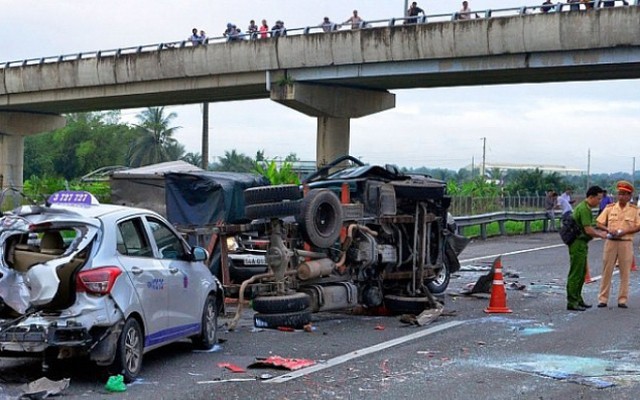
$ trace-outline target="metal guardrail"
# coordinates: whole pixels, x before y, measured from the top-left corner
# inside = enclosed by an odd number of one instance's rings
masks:
[[[203,45],[199,42],[195,43],[188,39],[179,41],[136,46],[115,49],[91,51],[87,52],[0,62],[0,69],[39,65],[86,59],[113,57],[117,58],[123,55],[144,53],[229,42],[227,37],[222,36],[205,39]],[[365,21],[361,22],[359,28],[364,29],[379,27],[392,27],[409,23],[414,24],[424,24],[436,22],[457,21],[463,22],[468,20],[461,20],[459,12],[421,16],[405,17]],[[544,5],[525,6],[477,11],[470,13],[481,18],[489,18],[519,15],[529,15],[535,13],[543,13]],[[289,36],[314,34],[318,33],[327,34],[338,31],[351,29],[350,24],[335,24],[337,29],[330,32],[324,32],[321,25],[303,27],[290,29],[286,29],[286,35],[281,38]],[[553,4],[550,13],[570,10],[570,6],[586,7],[585,4],[593,5],[596,9],[600,8],[606,0],[592,0],[587,3],[577,3],[560,2]],[[251,39],[252,33],[246,33],[236,36],[243,40],[266,40],[271,39]],[[635,6],[640,5],[640,0],[628,0],[626,5]],[[616,6],[624,0],[615,0]]]
[[[541,220],[543,221],[543,231],[547,232],[548,226],[548,220],[544,211],[518,212],[502,211],[497,212],[468,216],[456,216],[455,219],[458,229],[458,233],[462,233],[462,228],[472,226],[480,225],[480,238],[485,241],[488,237],[487,230],[487,225],[494,223],[498,223],[500,235],[507,235],[505,224],[508,221],[524,222],[524,234],[531,234],[531,222]],[[555,211],[556,218],[559,219],[561,212]]]
[[[458,216],[454,217],[457,225],[457,233],[462,233],[462,228],[472,226],[480,225],[480,238],[485,241],[488,237],[487,230],[487,226],[492,223],[498,223],[500,235],[503,236],[507,234],[505,224],[508,221],[524,222],[524,234],[531,234],[531,223],[535,221],[543,221],[543,232],[547,232],[549,222],[545,211],[517,212],[507,211],[497,212],[468,216]],[[556,223],[560,223],[560,218],[562,214],[560,210],[555,210]],[[597,208],[591,210],[594,216],[599,212]]]

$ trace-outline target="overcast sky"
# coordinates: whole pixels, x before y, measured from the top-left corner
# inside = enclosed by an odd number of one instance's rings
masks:
[[[640,82],[626,80],[597,82],[512,85],[402,90],[395,91],[397,108],[370,116],[351,120],[351,153],[369,163],[394,163],[402,166],[458,169],[482,158],[482,138],[486,137],[486,158],[488,163],[534,163],[587,169],[587,153],[591,149],[591,172],[631,172],[634,156],[640,170]],[[0,0],[0,62],[97,50],[105,50],[186,39],[193,27],[205,30],[210,37],[220,36],[228,21],[245,29],[250,19],[267,19],[270,25],[278,19],[283,19],[288,28],[318,25],[326,15],[334,22],[344,22],[355,8],[366,21],[402,16],[404,0],[252,0],[197,1],[137,0]],[[210,104],[210,149],[211,161],[233,149],[254,157],[257,150],[264,150],[268,158],[283,157],[292,152],[304,160],[315,160],[316,120],[266,99]],[[196,104],[168,108],[178,114],[175,124],[182,127],[175,137],[186,146],[187,151],[200,152],[201,106]],[[472,10],[494,9],[538,4],[543,1],[507,0],[470,0]],[[431,0],[417,2],[429,15],[457,11],[461,2],[456,0]],[[123,119],[133,120],[139,110],[122,110]]]

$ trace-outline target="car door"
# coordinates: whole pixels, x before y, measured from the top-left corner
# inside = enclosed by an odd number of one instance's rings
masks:
[[[151,236],[157,249],[159,260],[169,272],[167,279],[167,288],[169,292],[168,322],[169,328],[175,337],[188,336],[199,332],[204,299],[197,272],[197,266],[193,265],[189,260],[190,255],[184,241],[169,228],[165,222],[152,216],[146,217]]]
[[[145,332],[145,347],[159,344],[165,341],[168,327],[167,318],[169,291],[167,287],[170,274],[168,270],[156,257],[146,231],[143,218],[136,217],[118,222],[116,236],[118,257],[133,285],[144,314]]]

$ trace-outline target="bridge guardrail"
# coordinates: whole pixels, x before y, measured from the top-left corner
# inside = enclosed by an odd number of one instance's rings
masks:
[[[204,39],[204,44],[192,43],[189,39],[178,41],[137,46],[114,49],[92,51],[70,54],[0,62],[0,69],[38,65],[95,58],[116,57],[127,54],[136,54],[212,44],[228,42],[228,38],[221,36]],[[415,17],[401,17],[386,19],[363,21],[359,29],[366,29],[385,26],[390,27],[404,24],[410,19],[417,19],[416,23],[410,24],[424,24],[438,22],[454,21],[459,20],[459,12],[438,14]],[[475,11],[471,13],[480,16],[481,19],[517,15],[527,15],[538,12],[542,13],[543,5],[537,5]],[[286,36],[304,35],[320,33],[324,34],[351,29],[350,24],[336,24],[337,29],[331,32],[324,32],[320,25],[286,29]],[[575,3],[559,2],[554,4],[551,12],[563,12],[569,9],[570,5],[582,7],[585,3]],[[592,0],[585,4],[590,4],[597,9],[601,7],[604,0]],[[626,0],[629,6],[640,6],[640,0]],[[252,38],[250,33],[244,33],[237,36],[244,41]],[[624,0],[615,0],[616,5]],[[253,40],[265,40],[267,39],[251,39]]]

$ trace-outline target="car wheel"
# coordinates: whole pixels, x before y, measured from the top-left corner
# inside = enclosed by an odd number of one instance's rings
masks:
[[[296,329],[300,329],[311,322],[311,311],[307,309],[301,311],[286,313],[269,314],[257,313],[254,316],[254,325],[258,328],[267,328],[276,329],[280,327],[288,327]]]
[[[445,262],[440,270],[436,274],[435,278],[426,282],[426,285],[430,292],[434,294],[439,294],[445,292],[449,284],[450,280],[450,272],[447,263]]]
[[[122,374],[125,382],[129,383],[135,380],[139,373],[142,365],[144,340],[140,326],[137,320],[133,318],[129,318],[125,323],[117,343],[116,356],[111,368],[115,373]]]
[[[277,218],[297,215],[300,211],[300,200],[296,200],[294,201],[285,201],[277,203],[266,203],[249,205],[245,207],[245,216],[250,219],[271,218]]]
[[[298,185],[278,185],[276,186],[265,186],[246,189],[244,193],[245,206],[250,205],[276,202],[280,202],[284,200],[298,200],[303,196]]]
[[[334,193],[326,189],[313,189],[305,196],[302,201],[300,214],[298,216],[297,221],[300,225],[303,238],[308,242],[313,245],[320,248],[328,248],[335,244],[339,237],[343,221],[342,211],[342,207],[338,198]]]
[[[429,297],[409,297],[394,295],[386,295],[384,298],[385,307],[393,314],[409,314],[418,315],[428,308],[430,304]]]
[[[204,305],[201,326],[201,330],[200,334],[192,338],[192,342],[196,348],[206,350],[213,348],[217,341],[218,319],[218,309],[216,305],[216,300],[213,295],[209,295],[206,300]]]
[[[257,297],[252,300],[254,310],[259,313],[269,314],[282,313],[286,313],[302,311],[306,309],[310,306],[310,297],[306,293],[298,292],[293,294],[280,296],[261,296]]]

